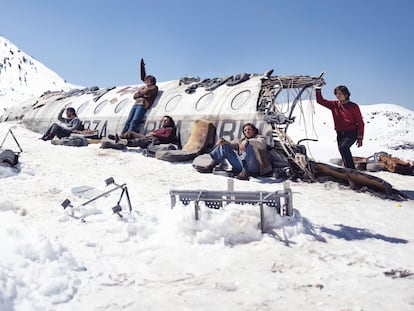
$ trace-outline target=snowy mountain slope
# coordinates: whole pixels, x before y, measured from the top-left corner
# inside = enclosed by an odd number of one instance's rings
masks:
[[[15,104],[31,96],[39,96],[44,92],[50,90],[69,90],[76,87],[68,83],[63,79],[44,65],[23,52],[10,41],[0,36],[0,110],[2,111],[4,108],[11,107]]]
[[[379,104],[375,105],[362,107],[362,113],[366,124],[368,139],[370,141],[378,141],[393,150],[399,150],[407,148],[412,149],[414,148],[414,112],[399,106],[387,104]],[[376,122],[376,125],[371,123]]]

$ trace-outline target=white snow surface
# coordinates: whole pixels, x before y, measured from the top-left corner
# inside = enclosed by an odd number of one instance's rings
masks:
[[[8,168],[0,168],[0,310],[331,310],[414,310],[414,176],[406,176],[385,172],[371,173],[384,179],[409,196],[409,200],[400,202],[382,199],[369,193],[360,193],[333,182],[317,183],[289,182],[293,192],[294,217],[283,219],[270,209],[265,208],[265,234],[260,233],[259,207],[230,204],[220,210],[208,209],[201,205],[200,221],[194,220],[194,205],[185,206],[179,203],[171,210],[169,190],[227,190],[228,178],[221,176],[197,173],[189,163],[170,163],[143,156],[141,148],[133,148],[126,152],[100,148],[99,143],[83,147],[58,146],[39,140],[40,134],[29,131],[20,124],[0,122],[0,139],[11,128],[23,150],[20,155],[18,172]],[[412,111],[398,121],[389,119],[400,117],[393,106],[361,107],[367,124],[366,143],[362,148],[353,148],[353,154],[367,156],[378,151],[386,151],[407,160],[414,160],[414,149],[389,149],[402,143],[412,142]],[[310,128],[308,137],[318,136],[319,141],[309,143],[310,152],[318,161],[338,157],[330,113],[308,104],[313,114],[313,120],[304,112]],[[129,213],[126,198],[117,190],[84,206],[87,199],[72,195],[71,188],[88,185],[104,191],[112,188],[103,182],[110,176],[119,184],[126,183],[131,200],[133,212]],[[253,178],[249,182],[234,180],[235,190],[266,191],[283,190],[283,184],[269,178]],[[71,216],[60,204],[68,198],[77,210],[74,215],[84,217],[84,222]],[[9,134],[2,147],[18,151],[15,143]],[[122,219],[111,210],[121,197]],[[292,135],[301,136],[299,127],[291,127]],[[296,124],[303,125],[299,115]]]

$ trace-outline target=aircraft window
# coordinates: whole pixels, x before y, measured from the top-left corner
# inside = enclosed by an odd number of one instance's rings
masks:
[[[169,100],[165,106],[165,111],[168,112],[172,110],[177,106],[180,101],[182,97],[182,95],[177,95],[175,96]]]
[[[85,102],[79,106],[77,110],[77,114],[81,113],[86,107],[89,103],[87,100],[86,102]]]
[[[240,109],[247,104],[248,98],[250,97],[251,91],[247,90],[246,90],[237,94],[233,99],[231,103],[231,108],[234,110],[238,110]]]
[[[199,111],[200,111],[206,108],[211,102],[214,96],[213,93],[208,93],[200,98],[196,104],[196,110]]]
[[[96,107],[94,111],[95,114],[98,114],[104,107],[109,101],[107,100],[102,101],[100,104],[99,103]]]
[[[128,99],[130,98],[122,100],[120,103],[119,102],[115,108],[114,112],[117,113],[118,113],[123,110],[128,103],[129,103],[130,99]]]

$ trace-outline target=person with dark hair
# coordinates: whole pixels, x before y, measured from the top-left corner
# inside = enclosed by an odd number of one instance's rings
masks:
[[[361,147],[362,145],[364,133],[364,122],[358,105],[350,101],[350,93],[347,87],[341,84],[334,89],[334,93],[338,100],[327,100],[323,98],[320,86],[316,87],[316,99],[319,104],[331,110],[333,117],[335,129],[337,133],[337,141],[338,147],[344,166],[347,168],[355,169],[355,166],[350,148],[357,141],[357,147]]]
[[[210,154],[212,161],[208,169],[212,170],[217,165],[222,163],[223,161],[228,160],[237,179],[245,180],[249,180],[249,176],[263,176],[272,173],[272,168],[267,151],[267,145],[265,137],[261,136],[257,128],[251,123],[243,124],[243,133],[244,137],[242,139],[231,141],[227,141],[223,138],[219,138],[214,149]]]
[[[67,108],[65,106],[59,113],[57,118],[61,122],[57,123],[53,123],[48,129],[45,133],[40,139],[45,140],[43,141],[52,140],[56,135],[59,139],[65,137],[69,137],[71,133],[81,129],[82,124],[80,120],[77,116],[75,109],[72,107]],[[66,118],[63,117],[63,113],[66,109]]]
[[[146,111],[151,107],[158,93],[158,87],[156,84],[156,78],[151,75],[147,75],[144,80],[145,84],[144,86],[140,87],[138,91],[133,95],[135,102],[129,113],[128,117],[121,134],[122,134],[128,131],[137,132],[140,124],[144,116]]]
[[[151,144],[155,145],[162,144],[177,143],[177,139],[175,123],[171,116],[165,115],[161,121],[161,126],[159,129],[149,132],[145,135],[132,131],[128,131],[120,135],[107,135],[111,139],[115,139],[115,143],[125,145],[129,147],[136,147],[147,148]]]

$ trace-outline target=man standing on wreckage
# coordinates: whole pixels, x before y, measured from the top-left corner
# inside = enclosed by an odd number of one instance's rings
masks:
[[[331,110],[333,116],[335,129],[337,133],[337,140],[338,148],[342,158],[345,167],[348,168],[355,169],[355,166],[350,148],[357,141],[357,147],[361,147],[364,133],[364,124],[360,110],[358,105],[350,101],[350,92],[346,86],[341,85],[336,87],[334,90],[337,100],[327,100],[323,98],[320,85],[315,87],[317,103]]]

